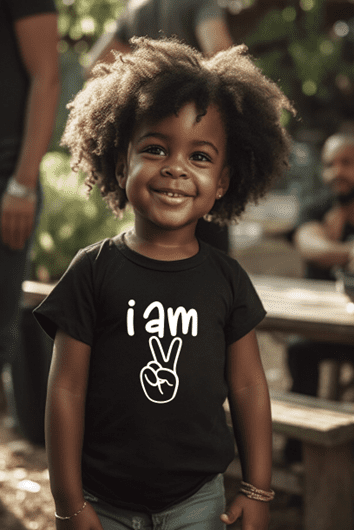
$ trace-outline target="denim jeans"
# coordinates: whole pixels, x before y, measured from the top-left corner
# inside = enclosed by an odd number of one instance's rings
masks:
[[[33,235],[27,242],[24,248],[20,250],[12,250],[3,244],[0,236],[0,372],[5,363],[13,363],[19,348],[19,341],[20,337],[19,332],[20,304],[22,289],[22,282],[25,276],[29,252],[33,239]],[[7,185],[8,179],[0,178],[0,201]],[[41,192],[37,204],[37,209],[35,227],[38,223],[40,210],[41,208]]]
[[[220,516],[223,512],[225,508],[225,499],[224,490],[223,477],[221,474],[206,484],[198,491],[188,499],[159,513],[149,515],[147,514],[114,507],[100,501],[95,497],[85,492],[85,498],[92,504],[98,515],[101,523],[104,530],[224,530],[225,526],[220,520]]]

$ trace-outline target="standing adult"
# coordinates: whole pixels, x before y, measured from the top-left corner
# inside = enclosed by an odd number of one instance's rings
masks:
[[[294,233],[293,240],[306,264],[306,277],[312,279],[335,280],[335,268],[342,268],[354,273],[354,135],[345,133],[334,135],[328,138],[323,147],[322,154],[322,161],[323,165],[322,178],[326,188],[305,204],[300,212],[298,227]],[[297,339],[288,347],[288,365],[292,380],[291,391],[313,396],[317,395],[319,376],[319,365],[322,360],[333,358],[339,360],[354,362],[354,346],[342,344],[318,342],[302,339]],[[285,455],[289,462],[300,458],[300,446],[293,440],[287,444]]]
[[[19,346],[19,306],[22,282],[24,277],[29,246],[40,208],[39,167],[41,160],[47,149],[51,137],[60,87],[59,81],[57,16],[54,0],[0,0],[0,142],[0,344],[0,374],[3,364],[14,362]]]
[[[197,49],[207,56],[211,56],[221,50],[229,48],[233,42],[227,26],[223,11],[214,0],[128,0],[126,9],[117,22],[117,26],[115,32],[104,34],[97,42],[88,55],[88,61],[85,73],[87,77],[97,61],[111,62],[114,58],[113,50],[123,53],[130,53],[129,39],[134,36],[147,36],[154,39],[176,36],[181,40]],[[227,228],[200,219],[197,229],[197,236],[218,248],[227,252],[229,246]]]

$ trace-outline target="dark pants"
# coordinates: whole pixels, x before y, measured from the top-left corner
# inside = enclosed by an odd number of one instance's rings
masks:
[[[11,366],[12,377],[6,386],[6,396],[10,412],[22,434],[35,443],[44,443],[44,408],[46,385],[51,353],[51,344],[37,324],[31,313],[31,309],[21,310],[22,283],[26,276],[29,269],[29,255],[34,236],[35,229],[38,225],[42,202],[42,193],[39,185],[37,208],[35,223],[32,235],[28,240],[24,248],[20,250],[12,250],[0,241],[0,377],[4,365]],[[8,179],[3,178],[0,182],[0,199],[5,191]]]
[[[13,250],[3,244],[0,236],[0,374],[2,366],[6,363],[11,363],[15,360],[18,353],[20,341],[20,302],[22,290],[22,283],[25,278],[28,265],[29,251],[33,242],[34,228],[32,236],[28,240],[24,248],[20,250]],[[39,190],[39,199],[37,205],[37,210],[35,223],[35,228],[38,224],[42,201],[40,188]],[[2,179],[0,182],[0,199],[5,191],[8,179]]]
[[[351,362],[354,366],[354,345],[332,343],[318,342],[302,339],[298,339],[289,344],[288,351],[288,366],[292,380],[292,384],[291,391],[307,395],[313,396],[317,395],[319,379],[319,366],[321,361],[333,359],[343,362]]]

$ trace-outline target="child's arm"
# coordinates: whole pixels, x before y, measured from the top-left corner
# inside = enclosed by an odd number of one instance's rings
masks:
[[[272,455],[272,426],[269,393],[265,376],[261,361],[255,332],[252,331],[238,341],[229,346],[227,354],[227,373],[229,388],[229,403],[234,428],[234,432],[241,462],[244,481],[263,491],[270,491]],[[233,523],[237,518],[242,517],[242,529],[247,530],[255,529],[260,530],[267,530],[269,521],[269,503],[258,500],[252,500],[241,494],[227,507],[227,516],[223,515],[222,520],[227,524]]]
[[[53,354],[49,377],[46,409],[45,432],[51,488],[56,507],[56,513],[64,518],[77,513],[84,507],[84,501],[81,474],[81,456],[84,428],[84,416],[87,384],[91,350],[89,346],[69,336],[59,329],[55,338]],[[67,520],[56,519],[57,529],[103,530],[98,518],[91,505],[87,504],[79,514]]]

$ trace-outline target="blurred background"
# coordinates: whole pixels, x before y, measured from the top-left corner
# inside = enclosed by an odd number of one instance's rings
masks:
[[[228,28],[235,44],[246,43],[257,64],[269,78],[277,82],[297,108],[297,118],[283,114],[283,121],[293,138],[290,170],[280,177],[269,195],[257,205],[250,205],[239,223],[229,227],[230,254],[238,259],[249,273],[300,278],[304,275],[304,262],[289,237],[302,203],[322,191],[320,152],[325,139],[340,128],[354,131],[354,0],[217,0],[225,11]],[[45,201],[32,252],[31,280],[53,282],[59,279],[78,250],[96,241],[115,235],[132,223],[133,216],[128,209],[123,219],[114,219],[95,187],[88,201],[83,175],[71,172],[69,153],[59,145],[68,114],[66,105],[84,85],[84,69],[88,62],[88,52],[103,33],[114,32],[117,20],[127,6],[125,0],[56,0],[59,16],[61,79],[61,94],[52,141],[40,169]],[[19,445],[6,447],[0,441],[0,481],[4,481],[6,465],[9,469],[8,490],[2,485],[3,502],[32,530],[53,530],[51,499],[44,452]],[[52,345],[40,335],[33,343],[33,324],[30,306],[26,332],[26,352],[34,351],[38,359],[35,363],[30,356],[21,357],[16,367],[18,395],[23,397],[22,418],[29,418],[22,426],[30,439],[42,434],[42,422],[48,364]],[[288,391],[291,382],[286,365],[287,338],[280,333],[259,332],[258,336],[266,375],[271,389]],[[301,514],[298,507],[288,504],[289,499],[277,496],[278,502],[273,509],[273,530],[301,530]],[[20,479],[32,477],[35,487],[42,488],[42,494],[31,497],[11,483],[12,471]],[[1,522],[10,513],[2,507],[0,500],[0,528],[25,530],[24,526]],[[34,387],[40,389],[37,408],[31,392]],[[11,441],[14,434],[8,428],[7,435]],[[276,449],[282,447],[283,440],[274,444]],[[4,382],[12,378],[6,371]],[[31,468],[35,471],[32,475],[26,474]],[[36,369],[42,362],[43,370]],[[284,519],[284,506],[288,518]]]
[[[230,229],[231,247],[240,259],[246,261],[250,248],[258,250],[266,255],[277,253],[283,254],[284,241],[278,236],[284,236],[293,224],[301,201],[321,188],[319,152],[324,140],[341,126],[351,128],[354,115],[354,2],[344,0],[219,0],[219,4],[225,11],[230,32],[235,43],[246,43],[257,63],[268,77],[279,83],[286,94],[295,104],[298,114],[294,120],[284,113],[283,120],[294,140],[290,171],[279,179],[268,199],[256,207],[251,206],[240,223]],[[114,219],[97,194],[87,202],[82,176],[71,173],[68,153],[59,144],[67,116],[66,105],[84,84],[83,71],[89,50],[103,32],[114,31],[116,20],[125,8],[125,0],[56,0],[59,13],[59,19],[62,89],[55,130],[49,151],[44,158],[41,167],[41,176],[45,191],[45,205],[33,252],[32,280],[54,281],[63,273],[74,254],[80,248],[95,241],[115,234],[132,221],[129,211],[123,220]],[[302,274],[293,262],[290,270],[284,270],[285,275]],[[249,272],[267,272],[262,262],[262,270],[253,270],[259,260],[252,259]],[[74,192],[79,185],[83,188],[80,195]],[[276,275],[273,258],[271,273]]]

